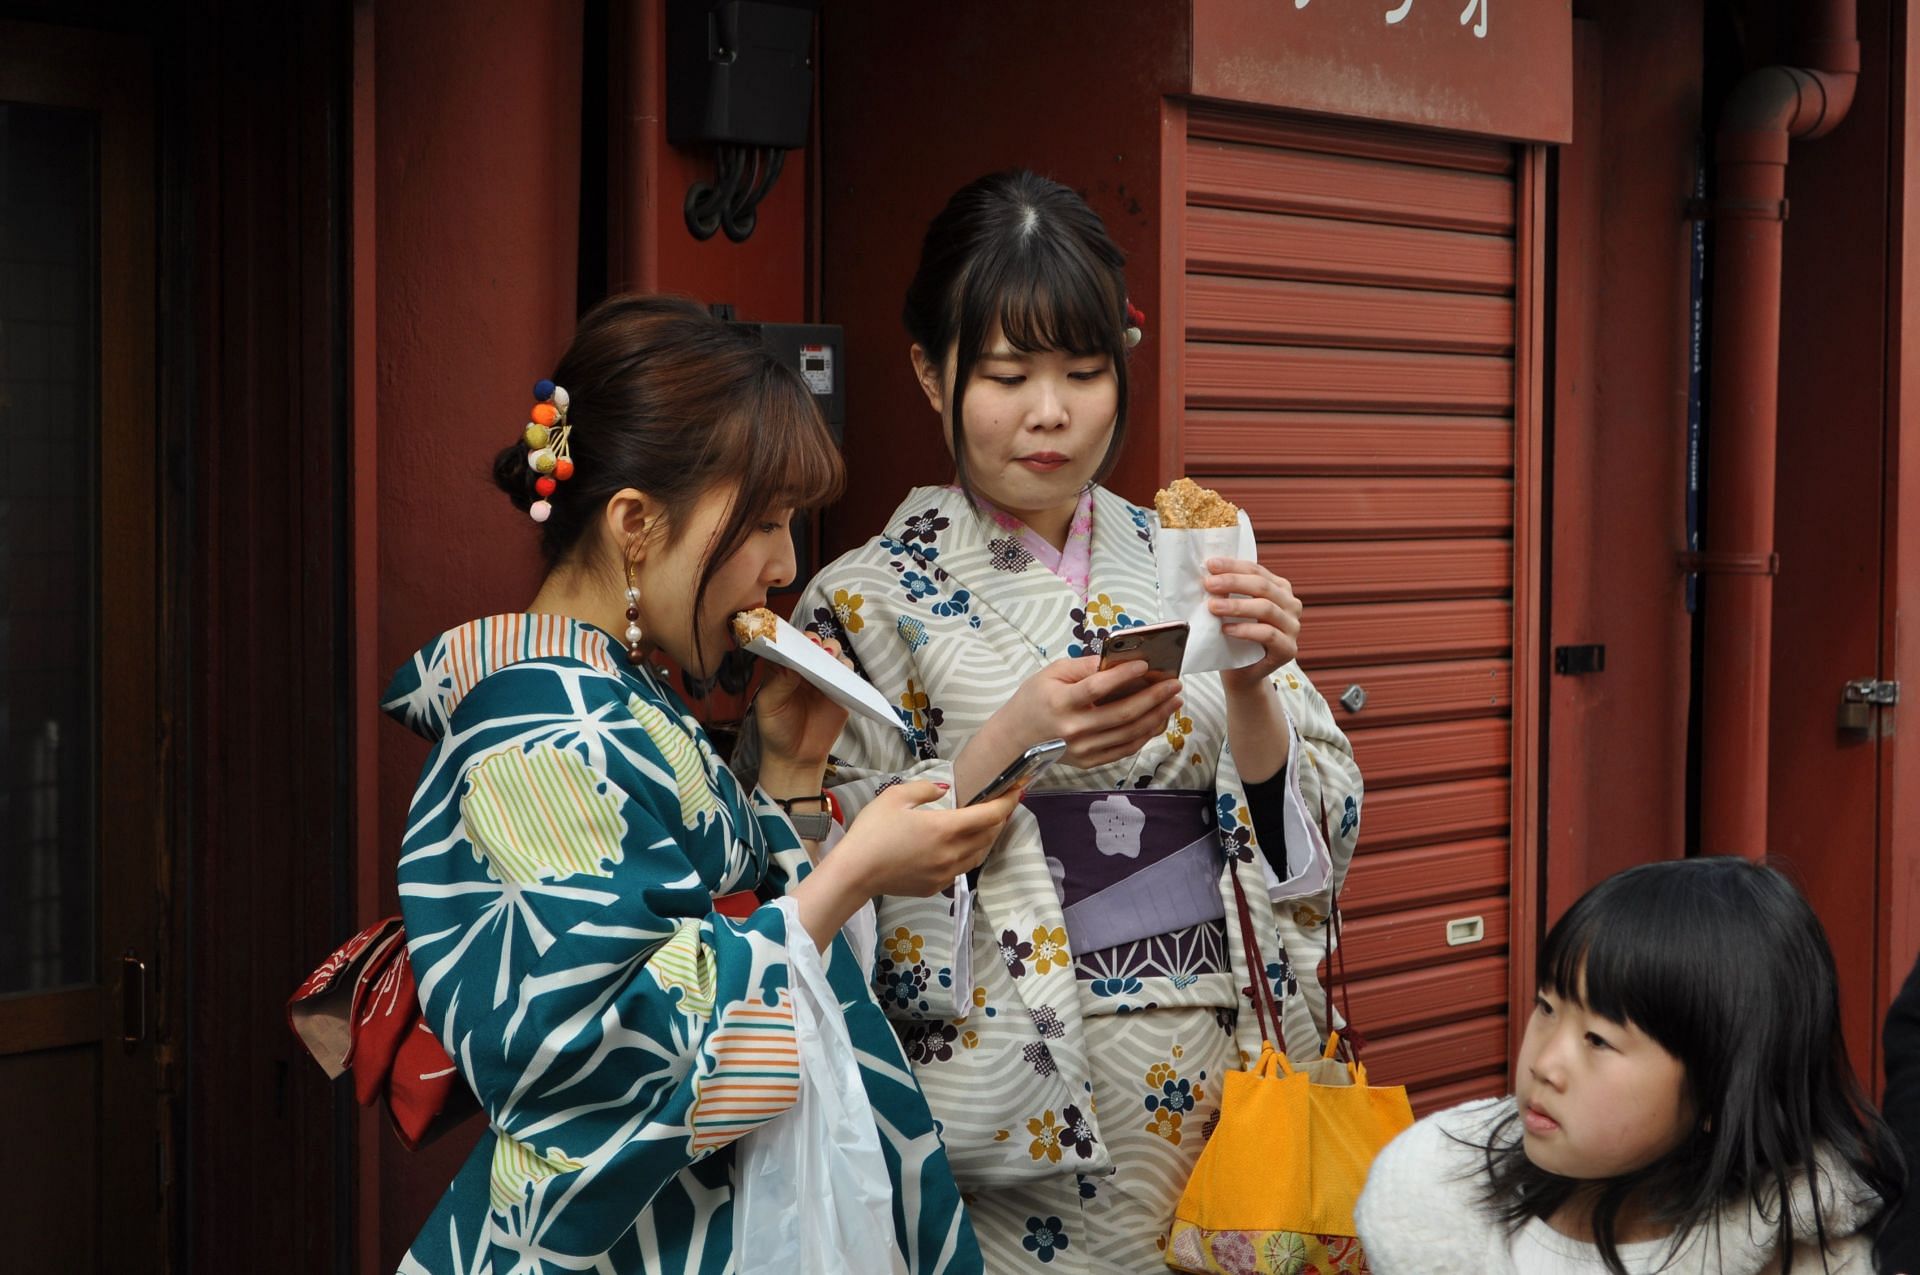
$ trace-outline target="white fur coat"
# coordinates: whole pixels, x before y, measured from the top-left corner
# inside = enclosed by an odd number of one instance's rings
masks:
[[[1471,1102],[1424,1118],[1403,1133],[1377,1157],[1356,1210],[1357,1228],[1374,1275],[1485,1275],[1515,1271],[1507,1229],[1492,1218],[1479,1201],[1486,1163],[1482,1152],[1458,1139],[1484,1143],[1492,1126],[1513,1111],[1512,1098]],[[1773,1270],[1774,1229],[1747,1204],[1725,1208],[1718,1226],[1697,1229],[1664,1275],[1762,1275]],[[1877,1198],[1848,1171],[1824,1161],[1819,1177],[1822,1211],[1830,1237],[1826,1269],[1832,1275],[1873,1275],[1870,1238],[1860,1232],[1876,1212]],[[1792,1184],[1795,1217],[1808,1220],[1798,1240],[1811,1242],[1811,1198],[1805,1177]],[[1821,1271],[1816,1249],[1796,1247],[1795,1273]]]

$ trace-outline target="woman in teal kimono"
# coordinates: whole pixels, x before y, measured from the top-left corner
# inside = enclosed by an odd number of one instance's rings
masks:
[[[815,865],[781,802],[819,796],[826,752],[846,715],[791,674],[770,676],[754,710],[763,747],[757,785],[735,777],[647,657],[657,650],[696,674],[711,671],[728,642],[728,619],[790,581],[795,562],[787,525],[794,509],[831,498],[842,478],[839,459],[806,387],[757,343],[686,302],[616,297],[586,316],[522,440],[496,461],[497,482],[540,522],[550,572],[526,612],[480,618],[434,638],[393,680],[386,711],[433,742],[412,806],[397,877],[425,1021],[482,1103],[489,1128],[400,1268],[435,1275],[507,1275],[519,1272],[727,1272],[734,1269],[733,1178],[738,1142],[797,1102],[801,1050],[789,982],[799,961],[819,961],[842,1006],[893,1189],[894,1241],[910,1272],[976,1271],[981,1259],[927,1108],[855,952],[840,934],[876,893],[931,894],[981,859],[1018,797],[965,811],[923,809],[942,789],[918,782],[881,796]],[[848,1255],[884,1271],[886,1255]]]
[[[1246,668],[1149,684],[1138,661],[1097,672],[1102,643],[1119,629],[1165,619],[1154,562],[1155,515],[1099,485],[1122,444],[1127,408],[1126,354],[1141,319],[1127,302],[1120,252],[1078,195],[1030,173],[1006,173],[965,187],[931,225],[905,308],[915,371],[955,456],[957,483],[911,491],[876,538],[833,563],[811,585],[796,616],[843,644],[862,672],[895,703],[909,737],[854,720],[835,745],[834,793],[849,812],[901,779],[939,779],[968,794],[1036,740],[1065,737],[1067,757],[1037,781],[972,887],[963,879],[942,896],[882,899],[875,989],[906,1045],[967,1198],[989,1271],[1136,1272],[1164,1269],[1173,1210],[1215,1119],[1224,1074],[1258,1053],[1262,1034],[1248,994],[1257,978],[1271,986],[1286,1049],[1301,1060],[1318,1053],[1329,1021],[1314,969],[1330,948],[1328,913],[1357,838],[1361,781],[1347,741],[1295,658],[1302,607],[1288,584],[1255,561],[1213,560],[1204,585],[1226,634],[1260,644],[1262,658]],[[1275,1146],[1274,1173],[1304,1170],[1287,1146]]]

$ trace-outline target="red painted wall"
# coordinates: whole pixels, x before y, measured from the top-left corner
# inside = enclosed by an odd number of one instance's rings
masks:
[[[491,457],[518,434],[534,380],[549,372],[571,333],[575,316],[581,150],[582,5],[526,6],[493,0],[453,12],[381,5],[356,25],[354,124],[355,569],[356,624],[361,643],[356,731],[374,760],[362,767],[357,893],[365,920],[397,911],[392,869],[426,744],[379,716],[375,701],[387,675],[437,631],[485,613],[522,608],[538,586],[540,567],[533,528],[491,485]],[[636,0],[613,15],[610,200],[613,290],[665,290],[734,304],[740,317],[791,322],[808,318],[810,150],[792,152],[748,242],[693,241],[679,213],[688,183],[712,175],[709,155],[670,147],[664,137],[661,44],[664,11],[657,0]],[[360,1122],[359,1268],[392,1270],[479,1134],[476,1120],[421,1152],[406,1152],[377,1116]]]
[[[1920,80],[1920,32],[1904,9],[1894,15],[1890,32],[1890,118],[1897,123],[1889,144],[1890,188],[1895,203],[1889,221],[1888,420],[1900,424],[1920,416],[1920,268],[1920,131],[1910,125],[1914,87]],[[1877,878],[1883,926],[1876,972],[1876,1004],[1887,1005],[1920,950],[1920,747],[1881,748],[1882,847]],[[1892,492],[1884,541],[1887,551],[1883,579],[1891,603],[1882,607],[1883,666],[1912,677],[1920,665],[1920,531],[1920,448],[1900,427],[1890,430],[1885,479]]]
[[[1571,139],[1570,30],[1566,3],[1504,4],[1493,14],[1485,0],[1410,0],[1400,5],[1297,0],[1291,5],[1250,0],[1192,0],[1192,91],[1197,96],[1522,140],[1558,143]]]
[[[1623,867],[1684,854],[1690,630],[1675,554],[1683,547],[1690,225],[1680,215],[1691,190],[1701,107],[1702,13],[1698,0],[1616,0],[1576,27],[1574,137],[1558,154],[1557,257],[1548,647],[1599,642],[1607,647],[1604,672],[1579,676],[1549,675],[1545,845],[1548,925],[1588,887]]]
[[[913,379],[900,310],[926,225],[957,187],[984,173],[1015,166],[1031,167],[1083,192],[1128,257],[1129,293],[1150,319],[1131,365],[1130,438],[1112,485],[1132,499],[1151,498],[1156,473],[1159,315],[1160,98],[1185,80],[1187,64],[1186,5],[1172,0],[1132,3],[1128,23],[1113,22],[1111,4],[1096,0],[1002,7],[989,22],[968,5],[896,5],[878,0],[833,3],[822,18],[823,319],[846,326],[849,493],[828,520],[828,557],[870,537],[910,486],[948,480],[953,471],[934,416]]]
[[[1861,73],[1851,114],[1829,137],[1793,145],[1786,178],[1790,213],[1784,232],[1776,531],[1781,566],[1774,593],[1769,836],[1771,848],[1807,890],[1827,928],[1839,967],[1847,1042],[1857,1067],[1870,1068],[1878,1043],[1875,965],[1886,917],[1873,888],[1889,846],[1880,845],[1881,751],[1899,740],[1854,742],[1837,735],[1836,716],[1842,684],[1852,678],[1895,676],[1890,658],[1882,674],[1882,458],[1898,419],[1887,415],[1889,293],[1887,244],[1890,231],[1889,151],[1893,127],[1889,0],[1860,0]]]
[[[376,339],[372,451],[355,465],[362,474],[377,466],[377,500],[358,516],[372,519],[379,593],[373,640],[383,677],[438,631],[476,616],[523,606],[538,584],[538,560],[533,529],[491,485],[491,457],[521,429],[533,381],[549,372],[573,325],[575,291],[582,14],[577,2],[535,6],[482,0],[458,6],[376,6],[373,38],[374,189],[354,192],[373,207]],[[360,1182],[361,1233],[377,1232],[378,1270],[392,1270],[463,1159],[479,1127],[473,1123],[420,1152],[408,1153],[378,1124],[378,1180]],[[391,874],[426,744],[360,704],[361,738],[379,757],[377,843],[363,846],[362,878],[379,881],[382,911],[396,911]]]

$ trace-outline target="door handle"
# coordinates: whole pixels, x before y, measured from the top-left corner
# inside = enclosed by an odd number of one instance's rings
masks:
[[[147,1029],[146,964],[132,950],[128,950],[121,959],[122,1043],[129,1052],[145,1039]]]

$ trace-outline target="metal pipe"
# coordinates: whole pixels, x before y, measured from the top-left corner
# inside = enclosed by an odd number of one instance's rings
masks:
[[[1827,0],[1812,17],[1800,47],[1809,66],[1767,66],[1745,75],[1728,98],[1717,138],[1717,189],[1712,201],[1715,236],[1706,555],[1712,577],[1707,586],[1703,688],[1701,852],[1759,857],[1767,849],[1771,629],[1782,246],[1789,140],[1822,137],[1844,119],[1852,103],[1859,65],[1854,0]]]

